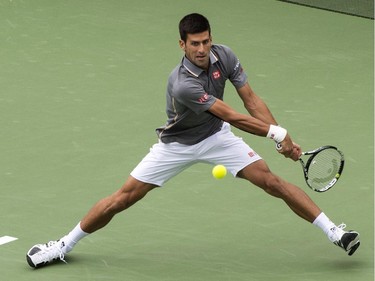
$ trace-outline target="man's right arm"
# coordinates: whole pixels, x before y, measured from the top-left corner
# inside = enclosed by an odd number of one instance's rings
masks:
[[[219,118],[229,123],[235,127],[246,132],[259,136],[266,137],[269,131],[272,124],[266,123],[259,119],[247,114],[243,114],[236,111],[227,104],[220,100],[221,99],[216,99],[215,103],[210,107],[208,111]],[[296,161],[299,157],[300,153],[297,148],[298,145],[294,144],[290,138],[289,134],[286,134],[285,138],[280,142],[283,148],[279,151],[286,157],[291,158]]]

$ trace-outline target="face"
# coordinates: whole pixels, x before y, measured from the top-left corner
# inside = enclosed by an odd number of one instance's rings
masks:
[[[193,63],[197,66],[203,69],[207,70],[209,66],[210,52],[211,47],[212,43],[212,39],[208,31],[203,32],[195,34],[188,34],[185,42],[181,40],[179,42],[180,46],[184,51],[187,58]]]

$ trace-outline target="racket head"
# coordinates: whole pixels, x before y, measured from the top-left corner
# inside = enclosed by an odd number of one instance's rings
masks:
[[[333,146],[327,145],[314,150],[302,153],[304,155],[308,155],[310,156],[305,163],[301,158],[300,161],[303,167],[304,172],[305,180],[308,186],[313,190],[317,192],[323,192],[327,191],[335,185],[340,177],[342,173],[344,166],[345,161],[344,155],[340,150]]]

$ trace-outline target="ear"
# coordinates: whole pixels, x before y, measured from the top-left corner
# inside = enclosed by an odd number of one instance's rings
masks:
[[[179,45],[182,50],[185,51],[185,47],[186,45],[184,41],[180,39],[179,41]]]

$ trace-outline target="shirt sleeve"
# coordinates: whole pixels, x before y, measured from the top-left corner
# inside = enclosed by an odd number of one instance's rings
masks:
[[[216,99],[213,95],[209,95],[204,89],[202,85],[197,81],[188,79],[184,84],[178,91],[176,91],[174,96],[178,102],[182,104],[187,107],[198,115],[199,114],[207,110],[215,103]]]
[[[247,82],[247,78],[248,78],[245,72],[244,71],[239,59],[238,58],[229,47],[223,46],[226,51],[226,55],[228,70],[227,68],[228,73],[228,77],[229,79],[236,89],[240,88]]]

